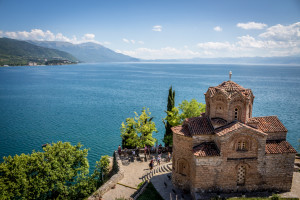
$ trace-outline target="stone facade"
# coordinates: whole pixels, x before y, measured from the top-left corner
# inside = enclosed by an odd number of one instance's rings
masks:
[[[182,189],[190,190],[193,195],[196,192],[229,192],[267,190],[278,190],[285,191],[290,190],[293,176],[293,167],[296,151],[286,140],[287,130],[276,116],[256,117],[252,117],[252,112],[254,97],[251,89],[246,89],[232,81],[226,81],[218,86],[209,88],[205,94],[206,106],[207,104],[206,113],[198,117],[186,119],[182,126],[172,127],[173,135],[173,166],[172,181],[174,185]]]

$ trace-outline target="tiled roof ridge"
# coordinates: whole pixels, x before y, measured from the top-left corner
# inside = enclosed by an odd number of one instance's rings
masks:
[[[266,154],[274,154],[291,153],[297,153],[297,151],[293,148],[291,144],[285,140],[267,140],[266,143],[265,150]]]
[[[259,129],[264,132],[267,133],[283,132],[287,132],[288,131],[286,128],[279,119],[278,116],[274,115],[269,115],[271,116],[265,116],[253,117],[248,119],[250,123],[250,120],[254,120],[258,122],[258,129]]]
[[[250,97],[248,96],[252,93],[251,89],[245,88],[242,86],[238,84],[233,81],[229,80],[230,81],[225,81],[220,84],[217,86],[212,86],[208,88],[208,92],[209,92],[211,97],[215,95],[217,91],[221,92],[222,93],[226,96],[230,97],[234,94],[240,93],[243,97]]]
[[[185,120],[184,125],[187,125],[190,133],[192,134],[190,135],[201,135],[214,134],[214,128],[209,117],[204,114],[202,114],[202,115],[198,117],[188,118]]]
[[[242,127],[245,127],[250,129],[262,135],[266,136],[267,134],[260,130],[243,123],[239,121],[235,120],[236,121],[233,121],[223,126],[216,128],[214,131],[216,135],[221,136],[226,135],[228,133],[238,129]],[[228,129],[227,131],[225,130]]]

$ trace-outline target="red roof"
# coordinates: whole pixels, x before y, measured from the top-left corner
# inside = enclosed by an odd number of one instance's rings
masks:
[[[214,132],[214,128],[211,123],[209,118],[205,116],[201,116],[203,117],[198,117],[190,118],[185,120],[184,124],[188,125],[189,130],[192,136],[193,135],[202,135],[213,134]]]
[[[214,156],[220,156],[220,152],[218,148],[214,142],[203,142],[205,143],[201,143],[201,144],[194,147],[193,146],[193,151],[195,156],[203,157]]]
[[[219,85],[214,87],[209,87],[208,92],[209,92],[211,97],[218,91],[220,91],[228,97],[231,97],[237,94],[238,93],[245,97],[250,97],[248,96],[253,95],[251,89],[246,89],[241,86],[238,84],[230,80],[229,81],[225,81]]]
[[[265,149],[267,155],[268,154],[273,154],[290,153],[297,153],[297,151],[286,141],[267,141]]]
[[[277,116],[266,116],[264,117],[255,117],[248,119],[250,120],[254,120],[258,121],[258,129],[266,133],[282,132],[286,132],[288,131],[278,118]]]
[[[216,129],[215,128],[215,133],[219,136],[221,136],[226,135],[226,134],[238,129],[242,128],[246,127],[244,128],[250,129],[263,135],[268,135],[263,132],[250,126],[244,124],[238,121],[233,121],[235,122],[232,122],[224,126],[220,127]]]
[[[180,126],[172,127],[171,129],[173,132],[174,133],[185,136],[191,137],[191,135],[189,131],[187,126],[185,125],[182,126],[181,124]]]

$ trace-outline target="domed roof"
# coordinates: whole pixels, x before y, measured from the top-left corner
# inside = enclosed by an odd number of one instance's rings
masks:
[[[251,89],[246,89],[238,84],[230,80],[229,81],[225,81],[219,85],[214,87],[209,87],[208,91],[206,92],[211,96],[209,97],[213,97],[217,92],[219,92],[223,93],[226,97],[230,98],[236,94],[241,94],[242,96],[247,98],[251,96],[251,95],[253,96]]]

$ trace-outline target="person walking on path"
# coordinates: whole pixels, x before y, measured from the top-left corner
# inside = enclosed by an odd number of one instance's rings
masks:
[[[149,164],[150,170],[154,169],[153,168],[153,159],[152,159]]]
[[[168,152],[167,162],[170,162],[171,158],[171,154],[172,153]]]
[[[160,165],[161,159],[161,154],[159,154],[157,158],[157,165]]]
[[[121,155],[121,146],[119,144],[118,149],[118,154]]]

